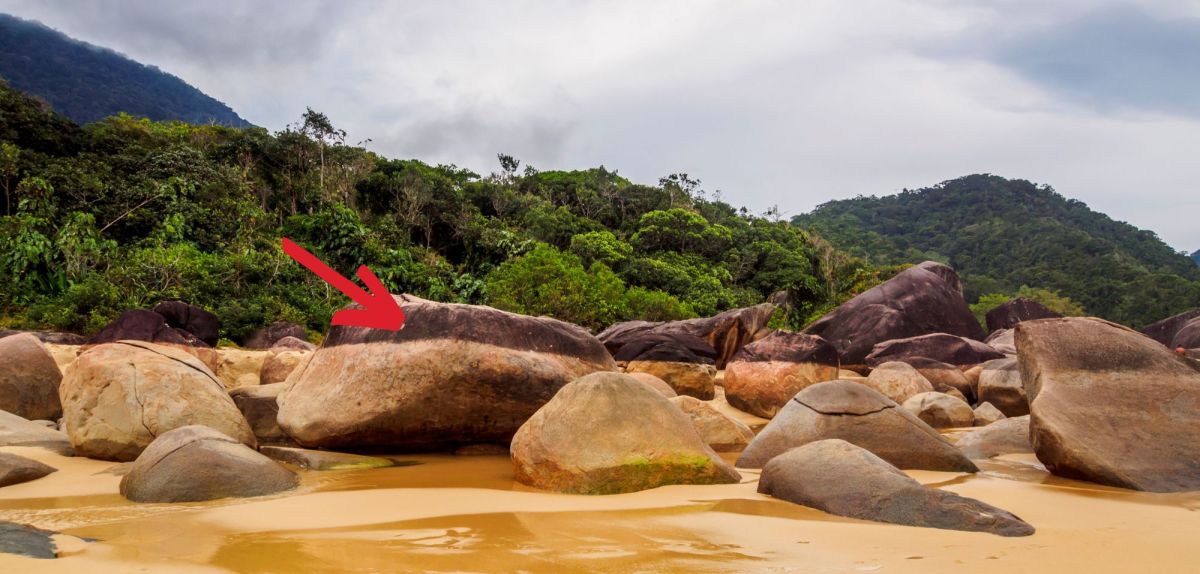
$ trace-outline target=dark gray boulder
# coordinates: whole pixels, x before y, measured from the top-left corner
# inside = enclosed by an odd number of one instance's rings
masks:
[[[956,273],[950,267],[934,262],[924,262],[861,294],[835,309],[805,329],[805,333],[821,336],[838,348],[843,365],[863,364],[875,345],[887,341],[935,333],[944,333],[977,340],[983,339],[982,329],[963,297],[962,286]]]
[[[50,466],[34,460],[14,454],[0,452],[0,487],[28,482],[48,475],[58,470]]]
[[[758,492],[841,516],[895,524],[967,531],[985,532],[1002,536],[1026,536],[1034,533],[1034,528],[1011,513],[985,503],[949,492],[924,486],[884,460],[867,450],[842,440],[833,439],[814,442],[788,451],[768,462],[761,473]]]
[[[760,468],[773,458],[792,448],[825,439],[838,438],[867,449],[900,468],[963,472],[976,472],[978,468],[936,431],[888,398],[873,389],[854,381],[838,380],[813,385],[799,392],[753,440],[738,459],[737,466],[744,468]]]
[[[1019,323],[1023,321],[1050,318],[1058,318],[1063,316],[1047,308],[1038,302],[1025,298],[1018,297],[1010,300],[996,307],[987,313],[985,319],[989,333],[1004,329],[1012,329]]]
[[[271,494],[295,488],[300,482],[295,473],[238,441],[205,426],[192,425],[173,429],[157,437],[134,462],[128,474],[120,482],[120,493],[134,502],[182,502],[210,500],[229,497],[249,497]]]

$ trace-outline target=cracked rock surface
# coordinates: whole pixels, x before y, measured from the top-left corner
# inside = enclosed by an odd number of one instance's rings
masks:
[[[838,380],[814,385],[799,392],[757,436],[738,459],[737,466],[744,468],[761,468],[770,460],[792,448],[825,439],[840,439],[870,451],[889,463],[901,468],[959,472],[976,472],[978,468],[935,430],[874,389],[854,381]]]
[[[84,352],[68,368],[60,387],[64,416],[64,428],[77,454],[101,460],[128,461],[135,459],[156,437],[176,428],[193,424],[206,425],[247,445],[256,446],[256,440],[246,420],[213,373],[194,356],[177,348],[138,341],[120,341],[96,346]]]

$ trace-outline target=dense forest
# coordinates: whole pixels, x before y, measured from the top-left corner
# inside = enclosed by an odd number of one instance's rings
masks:
[[[144,65],[110,50],[77,41],[39,23],[0,14],[0,76],[11,86],[44,99],[58,112],[81,124],[96,121],[121,112],[157,120],[178,120],[196,124],[215,123],[228,126],[246,127],[250,125],[226,105],[205,94],[178,78],[153,67]]]
[[[123,310],[176,298],[213,310],[223,320],[223,338],[239,343],[256,328],[278,319],[296,321],[319,333],[347,299],[281,253],[280,238],[286,235],[349,277],[358,264],[367,264],[390,289],[437,300],[487,304],[527,314],[547,314],[597,330],[619,320],[687,318],[760,302],[783,291],[790,307],[775,320],[797,327],[895,271],[871,267],[782,220],[752,215],[707,195],[698,181],[682,173],[664,177],[655,185],[636,184],[603,167],[578,171],[542,171],[501,154],[496,172],[482,176],[454,166],[386,158],[344,143],[346,134],[312,109],[283,131],[152,121],[121,114],[81,127],[14,89],[0,89],[0,326],[95,332]]]
[[[1137,327],[1200,304],[1200,268],[1188,256],[1175,252],[1152,232],[1141,230],[1089,209],[1084,203],[1061,196],[1049,187],[988,175],[973,175],[942,183],[938,186],[882,197],[862,197],[825,203],[811,213],[793,218],[795,224],[814,231],[830,242],[877,265],[894,265],[931,259],[949,263],[961,272],[968,301],[995,300],[997,295],[1014,295],[1024,286],[1062,295],[1088,313]]]

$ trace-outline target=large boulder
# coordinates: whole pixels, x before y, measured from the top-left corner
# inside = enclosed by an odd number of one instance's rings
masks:
[[[603,331],[597,336],[615,357],[624,345],[647,333],[668,334],[687,334],[704,340],[716,353],[715,364],[718,369],[723,369],[728,361],[744,346],[759,337],[777,308],[768,302],[755,306],[730,310],[711,317],[667,322],[630,321],[616,324]]]
[[[261,443],[271,444],[278,443],[290,443],[291,439],[284,433],[277,422],[278,408],[277,398],[288,385],[282,383],[241,387],[229,391],[229,395],[246,420],[257,440]]]
[[[68,369],[60,387],[65,427],[72,444],[79,455],[97,459],[123,461],[133,460],[158,436],[178,427],[196,424],[206,425],[253,446],[256,442],[249,426],[215,375],[195,357],[177,348],[138,341],[122,341],[96,346],[81,354]]]
[[[520,426],[567,383],[590,372],[615,370],[614,360],[596,338],[580,327],[545,317],[528,317],[487,307],[433,302],[405,295],[396,298],[407,318],[403,329],[395,331],[333,325],[324,342],[279,398],[279,426],[302,446],[327,448],[385,446],[407,449],[439,449],[477,443],[507,444]]]
[[[963,366],[979,364],[994,359],[1003,358],[1004,354],[980,341],[943,333],[935,333],[908,338],[891,340],[876,344],[865,360],[867,365],[876,366],[885,362],[898,361],[907,361],[917,357],[933,359],[947,364]]]
[[[974,421],[974,425],[978,427],[986,426],[1007,418],[1006,415],[989,402],[983,402],[973,409]]]
[[[1181,328],[1175,335],[1170,344],[1170,348],[1175,349],[1187,349],[1200,348],[1200,317],[1190,321]]]
[[[274,352],[291,351],[307,351],[311,352],[316,350],[316,346],[306,340],[303,340],[293,336],[285,336],[274,343],[269,349]]]
[[[188,346],[208,346],[189,331],[169,326],[162,315],[149,310],[135,309],[124,312],[89,340],[88,344],[94,345],[126,340],[131,340]]]
[[[970,406],[961,399],[939,392],[919,393],[903,402],[903,408],[930,426],[936,429],[949,428],[970,427],[974,425],[974,413]]]
[[[864,385],[850,381],[832,381],[811,386],[799,392],[755,438],[738,459],[737,467],[760,468],[771,459],[792,448],[821,440],[833,438],[841,439],[867,449],[900,468],[963,472],[976,472],[977,468],[936,431],[888,398]]]
[[[10,330],[0,330],[0,338],[4,338],[10,336],[25,333],[32,335],[45,344],[64,345],[82,345],[87,342],[87,338],[81,335],[72,333],[52,331],[32,331]]]
[[[629,372],[627,374],[649,386],[667,398],[674,398],[679,394],[668,384],[660,378],[652,374],[639,372]]]
[[[972,459],[985,459],[1006,454],[1027,453],[1034,453],[1030,438],[1029,426],[1030,416],[1006,418],[970,432],[960,437],[956,443],[957,447],[968,457]]]
[[[276,347],[264,358],[258,373],[258,384],[267,385],[284,382],[296,369],[305,364],[313,353],[309,351],[283,349]]]
[[[217,347],[221,322],[216,315],[199,307],[180,301],[164,301],[155,306],[152,310],[163,317],[167,325],[190,333],[196,338],[211,347]]]
[[[859,295],[835,309],[805,329],[806,333],[822,336],[838,349],[843,364],[863,364],[875,345],[882,342],[934,333],[945,333],[973,339],[983,339],[982,329],[964,299],[961,284],[957,275],[950,267],[933,262],[926,262],[899,273],[891,279]]]
[[[1034,533],[1033,527],[1010,513],[985,503],[949,492],[924,486],[881,458],[869,451],[842,440],[832,439],[814,442],[791,450],[773,459],[764,467],[759,483],[758,492],[837,515],[888,523],[955,530],[986,532],[1003,536],[1026,536]]]
[[[259,385],[264,364],[272,354],[268,351],[231,348],[221,348],[215,350],[216,356],[216,365],[213,370],[219,381],[228,389]]]
[[[0,452],[0,487],[23,483],[37,479],[53,473],[56,469],[40,462],[14,454]]]
[[[915,368],[925,379],[929,381],[935,391],[961,396],[968,402],[975,402],[975,389],[960,367],[925,357],[913,357],[904,361]]]
[[[985,318],[987,327],[989,333],[1004,329],[1012,329],[1019,323],[1024,321],[1048,318],[1058,318],[1063,316],[1047,308],[1034,300],[1018,297],[1001,304],[987,313]]]
[[[716,372],[715,361],[716,353],[706,341],[685,333],[657,333],[651,332],[639,335],[621,348],[614,356],[615,360],[626,365],[626,371],[652,375],[666,382],[676,393],[707,400],[713,399]]]
[[[990,361],[984,364],[980,374],[977,390],[980,402],[989,402],[1008,417],[1016,417],[1029,414],[1030,410],[1021,375],[1020,366],[1017,358],[1007,358]]]
[[[74,456],[74,451],[66,434],[62,432],[23,418],[0,409],[0,447],[9,446],[36,447],[44,448],[65,456]]]
[[[934,391],[932,384],[914,367],[904,362],[888,362],[880,365],[872,369],[868,377],[858,382],[868,386],[900,405],[909,398],[921,393]]]
[[[0,339],[0,409],[27,419],[39,419],[56,420],[61,416],[62,410],[58,394],[58,389],[62,376],[55,360],[43,343],[31,334],[22,333]]]
[[[282,340],[289,337],[304,342],[308,341],[307,333],[303,326],[286,321],[276,321],[265,327],[259,329],[243,342],[243,346],[250,349],[270,349]]]
[[[746,425],[723,414],[711,404],[689,396],[677,396],[669,400],[687,414],[704,442],[714,450],[720,452],[740,451],[745,448],[754,437],[754,432]]]
[[[704,443],[687,415],[659,393],[625,375],[617,373],[594,373],[566,385],[522,426],[512,440],[511,451],[516,480],[541,489],[578,494],[607,494],[638,491],[672,484],[718,484],[739,482],[741,476]]]
[[[1179,331],[1181,329],[1190,322],[1196,319],[1200,318],[1200,308],[1196,308],[1164,319],[1142,328],[1140,332],[1164,345],[1170,345]]]
[[[1031,409],[1030,435],[1039,460],[1054,474],[1115,486],[1157,492],[1200,490],[1200,367],[1151,339],[1119,325],[1091,317],[1026,321],[1017,327],[1016,339],[1022,378]]]
[[[723,384],[727,401],[737,409],[770,419],[799,391],[812,384],[837,379],[839,373],[838,352],[832,345],[818,336],[778,331],[762,339],[745,346],[726,366]]]
[[[202,425],[190,425],[174,429],[157,437],[133,463],[129,471],[120,481],[120,493],[134,502],[186,502],[212,500],[221,498],[262,496],[295,488],[299,483],[298,475],[235,439]]]
[[[1007,356],[1016,356],[1015,338],[1015,333],[1014,329],[1003,329],[992,333],[985,339],[984,343]]]

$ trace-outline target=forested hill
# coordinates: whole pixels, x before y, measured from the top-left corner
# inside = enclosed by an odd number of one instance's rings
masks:
[[[10,86],[42,98],[60,113],[83,125],[122,112],[155,120],[177,120],[195,124],[214,123],[227,126],[246,127],[251,125],[223,103],[201,92],[179,78],[153,67],[141,64],[113,51],[78,41],[39,23],[0,14],[0,75]]]
[[[1089,209],[1084,203],[1064,197],[1048,187],[990,175],[970,175],[928,188],[881,197],[862,197],[825,203],[811,213],[795,217],[792,223],[815,231],[834,245],[860,255],[877,264],[900,264],[932,259],[949,263],[961,272],[969,301],[990,293],[1013,294],[1022,286],[1055,290],[1083,305],[1087,312],[1136,327],[1200,304],[1200,268],[1187,256],[1176,252],[1150,231],[1142,230]]]
[[[1193,252],[1190,257],[1197,265],[1200,265],[1200,250],[1196,250],[1198,251]]]
[[[282,253],[281,236],[298,242],[347,276],[365,263],[390,289],[441,301],[483,303],[524,314],[549,315],[597,330],[626,319],[664,320],[709,315],[726,309],[760,303],[776,292],[786,291],[793,306],[779,318],[794,328],[880,281],[885,275],[783,221],[753,215],[707,196],[698,181],[680,173],[651,184],[637,184],[604,167],[575,171],[540,171],[502,154],[496,173],[482,176],[457,167],[384,157],[343,143],[346,135],[322,114],[309,110],[295,125],[279,132],[113,117],[79,127],[23,93],[0,87],[0,328],[48,328],[93,334],[127,308],[145,308],[165,299],[181,299],[216,312],[224,325],[220,336],[238,343],[256,329],[278,319],[299,322],[320,333],[333,312],[348,301]]]

